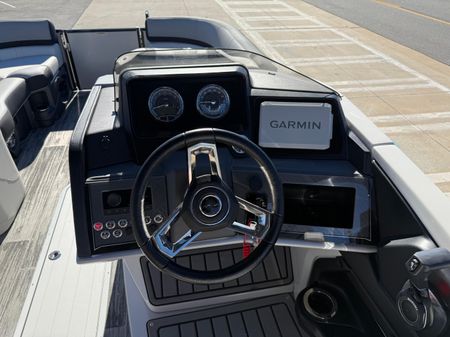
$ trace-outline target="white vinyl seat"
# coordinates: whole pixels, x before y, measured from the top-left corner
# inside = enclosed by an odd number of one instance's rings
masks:
[[[25,102],[27,97],[26,83],[24,79],[18,78],[8,78],[0,80],[0,132],[3,136],[4,140],[8,141],[14,131],[15,127],[14,117]]]
[[[0,235],[8,230],[14,220],[24,198],[25,194],[25,189],[18,171],[9,151],[5,141],[1,133],[0,134],[0,213]]]
[[[17,129],[22,140],[32,128],[39,126],[49,126],[57,119],[63,110],[64,97],[68,93],[67,86],[67,75],[64,60],[57,33],[52,23],[47,20],[6,20],[0,22],[0,79],[6,79],[17,78],[25,80],[28,98],[25,108],[25,113],[21,113],[15,120]]]
[[[63,60],[61,50],[58,43],[58,39],[53,24],[46,20],[34,20],[32,21],[23,20],[19,21],[0,21],[0,78],[10,77],[29,67],[36,66],[43,66],[48,67],[53,77],[57,75],[59,70],[63,65]]]

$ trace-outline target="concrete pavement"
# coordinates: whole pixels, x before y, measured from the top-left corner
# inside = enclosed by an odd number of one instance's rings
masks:
[[[304,0],[315,6],[354,23],[369,30],[420,52],[448,65],[450,65],[450,12],[450,1],[430,0],[425,1],[415,0]]]
[[[0,2],[0,20],[12,20],[35,19],[39,19],[46,18],[53,22],[56,27],[60,29],[70,29],[77,21],[88,5],[90,4],[91,0],[77,0],[73,1],[61,0],[4,0]]]

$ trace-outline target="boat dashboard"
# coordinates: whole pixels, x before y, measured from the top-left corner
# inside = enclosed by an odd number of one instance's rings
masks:
[[[262,149],[275,165],[282,183],[284,200],[284,221],[278,243],[282,245],[321,247],[370,252],[377,234],[372,227],[372,183],[367,171],[367,150],[348,131],[340,104],[340,96],[330,88],[260,55],[244,51],[208,49],[200,50],[181,49],[177,50],[146,50],[127,53],[117,59],[113,75],[100,78],[92,89],[73,135],[69,154],[73,205],[78,254],[80,259],[123,252],[137,247],[131,224],[131,194],[137,173],[149,155],[170,138],[187,131],[202,128],[224,129],[244,136]],[[146,190],[144,204],[146,224],[150,232],[155,230],[184,199],[188,178],[187,151],[177,151],[157,167]],[[236,195],[264,208],[271,205],[269,189],[259,165],[239,147],[216,144],[223,179]],[[193,247],[243,242],[244,237],[224,229],[213,233],[202,233]],[[244,224],[251,221],[252,214],[241,210],[238,216]],[[171,234],[175,239],[184,233],[182,225]],[[197,165],[202,169],[200,157]]]

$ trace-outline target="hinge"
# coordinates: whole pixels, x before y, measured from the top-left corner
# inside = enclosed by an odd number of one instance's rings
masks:
[[[70,51],[70,45],[67,40],[66,35],[64,32],[62,35],[61,33],[61,39],[62,45],[65,50]]]

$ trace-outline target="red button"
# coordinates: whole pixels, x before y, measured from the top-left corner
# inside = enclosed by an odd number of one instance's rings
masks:
[[[101,231],[103,228],[103,223],[101,222],[98,222],[94,223],[93,227],[95,231]]]

